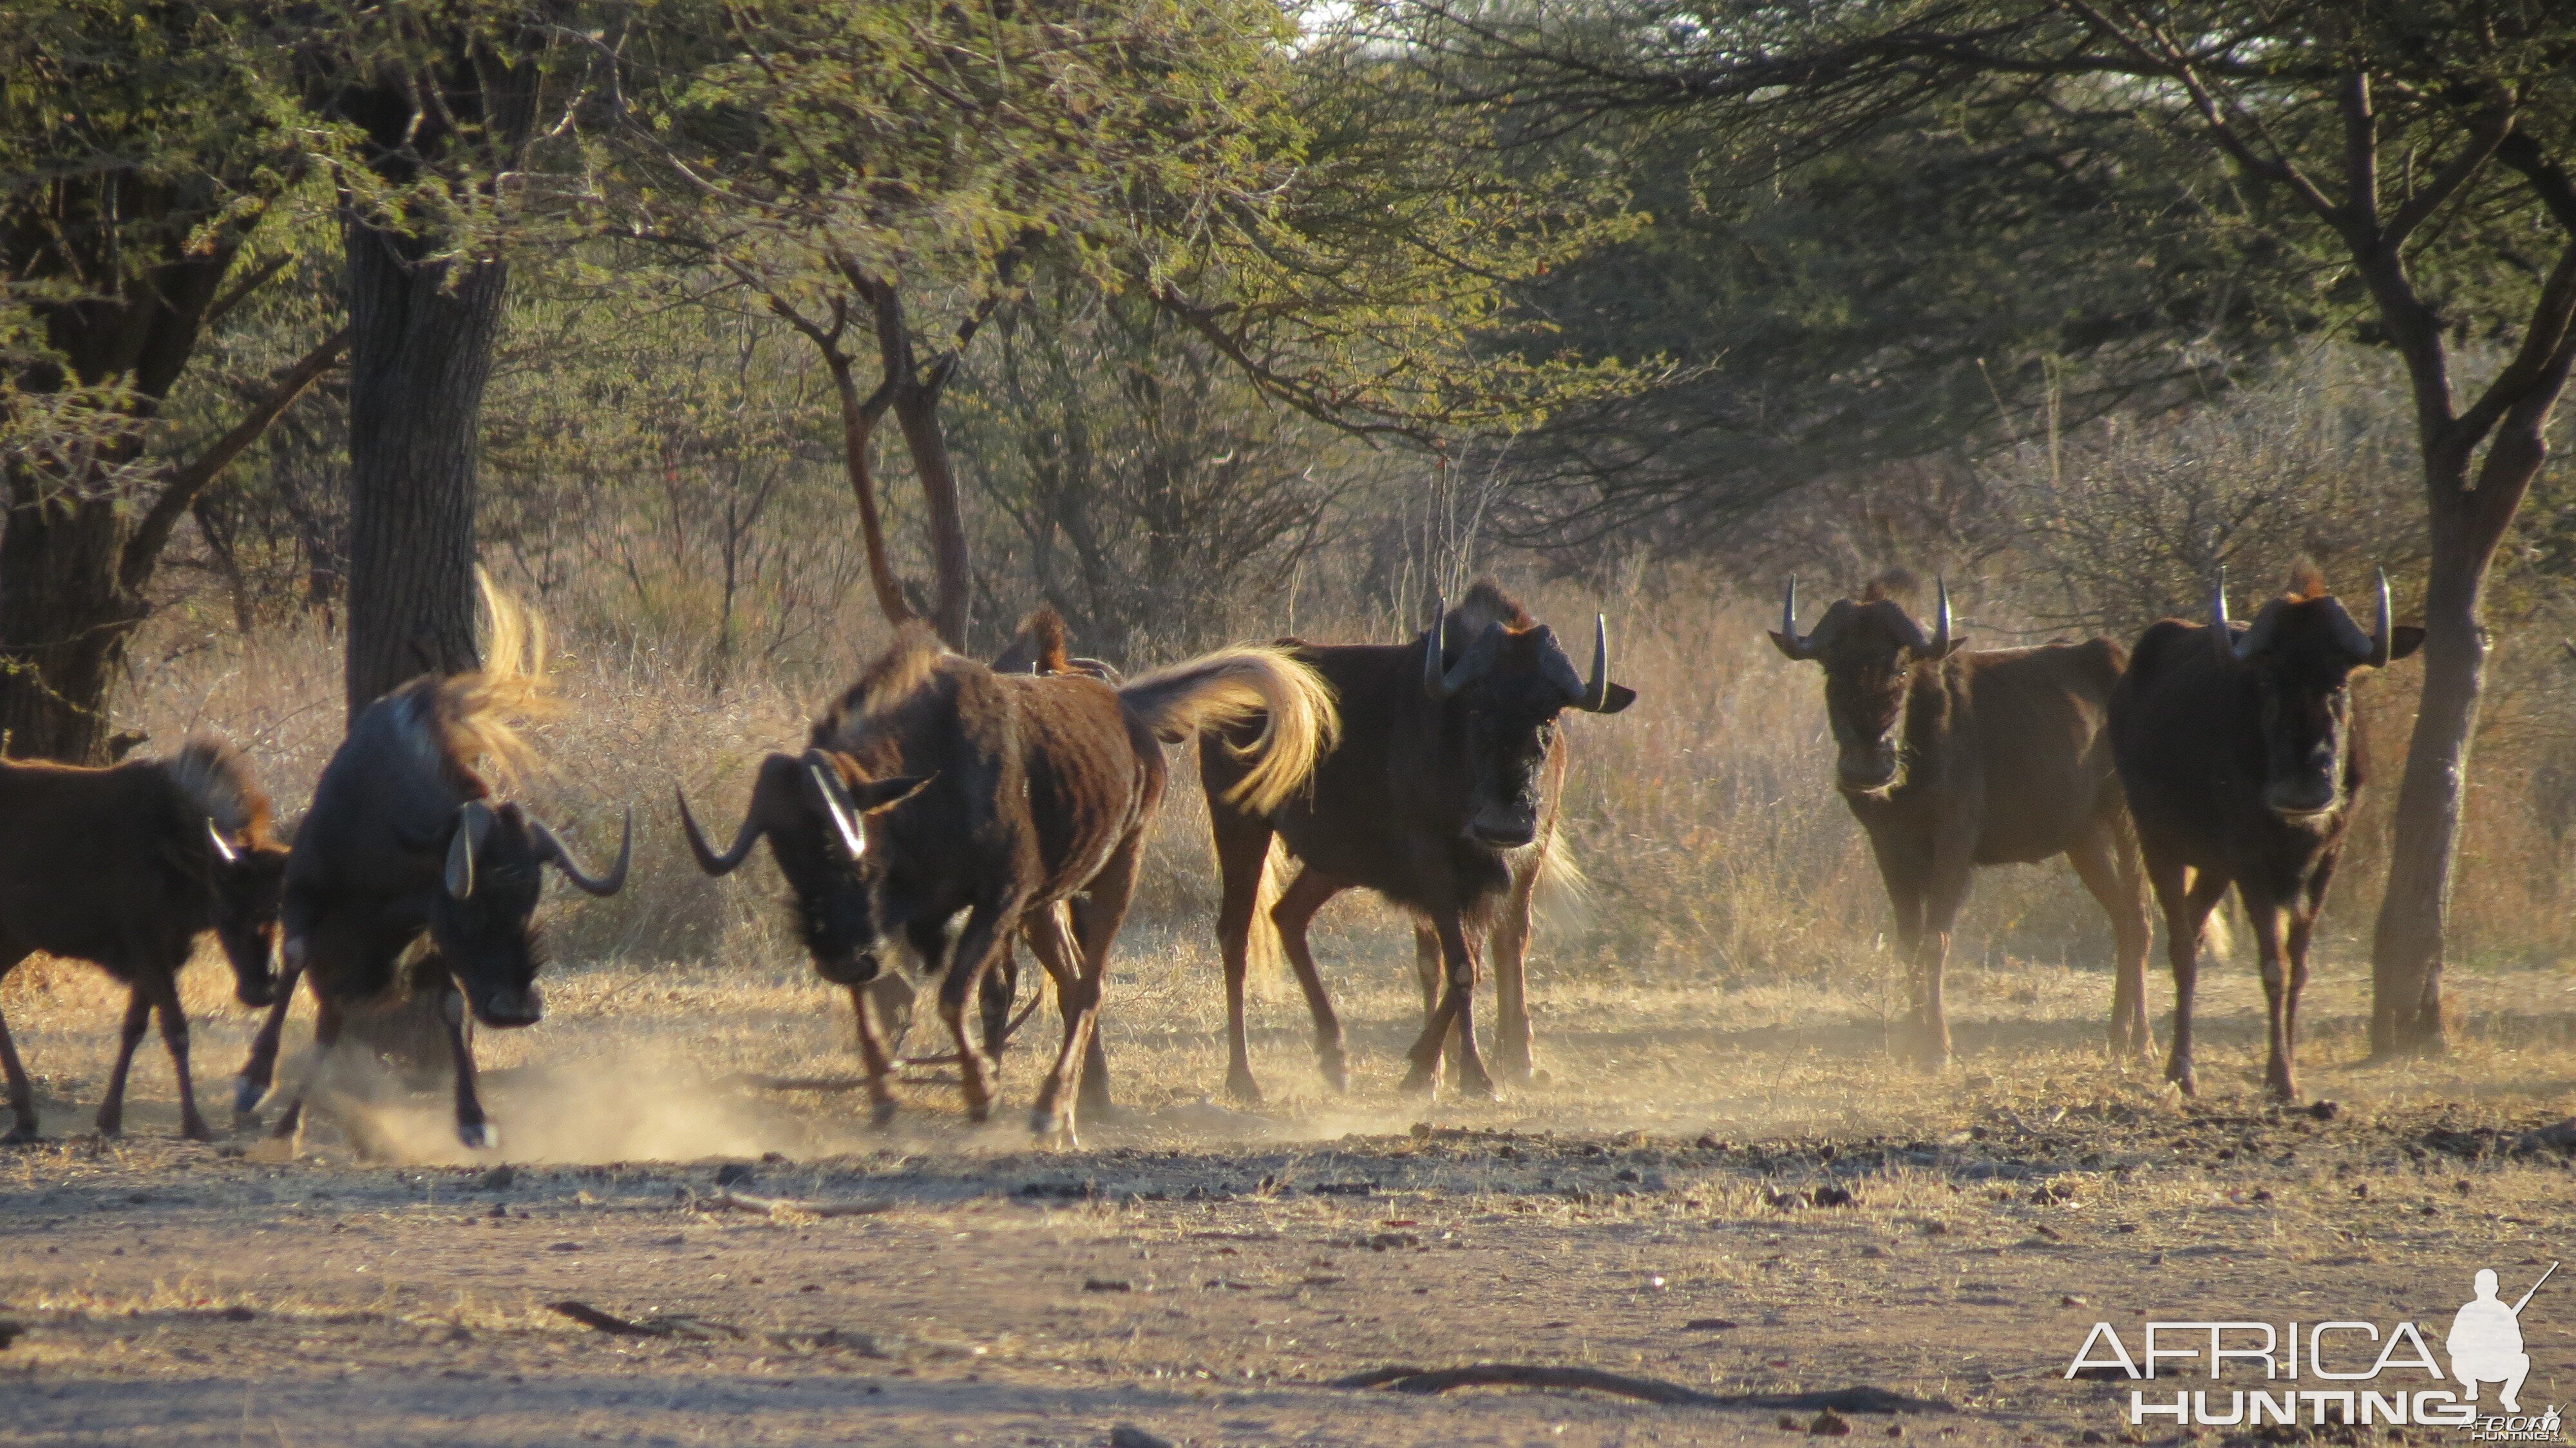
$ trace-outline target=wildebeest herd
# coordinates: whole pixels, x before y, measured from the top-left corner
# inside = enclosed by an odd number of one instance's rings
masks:
[[[1284,952],[1311,1013],[1320,1068],[1335,1091],[1348,1079],[1342,1030],[1306,940],[1309,921],[1341,891],[1371,890],[1413,916],[1425,1011],[1404,1089],[1432,1090],[1444,1059],[1461,1091],[1490,1096],[1496,1085],[1472,1031],[1475,990],[1490,964],[1497,998],[1496,1063],[1505,1082],[1532,1079],[1531,1035],[1522,972],[1534,888],[1570,867],[1558,830],[1567,770],[1566,710],[1615,715],[1637,696],[1611,678],[1606,620],[1596,618],[1588,671],[1517,602],[1485,580],[1410,643],[1237,645],[1123,681],[1106,665],[1069,656],[1062,622],[1041,609],[991,667],[956,655],[913,624],[817,719],[801,749],[767,756],[728,847],[712,847],[682,796],[678,821],[700,868],[722,877],[767,841],[815,969],[851,994],[866,1089],[882,1123],[901,1062],[878,1022],[898,956],[930,980],[970,1119],[988,1117],[1024,943],[1052,983],[1063,1033],[1031,1112],[1035,1134],[1064,1141],[1111,1106],[1099,1024],[1109,959],[1169,771],[1164,746],[1196,738],[1223,888],[1217,923],[1228,1000],[1229,1094],[1257,1101],[1243,1024],[1247,964],[1264,944]],[[2230,621],[2222,574],[2207,623],[2158,622],[2127,652],[2109,641],[1968,651],[1943,586],[1930,632],[1876,584],[1800,633],[1794,578],[1773,643],[1788,658],[1822,665],[1836,787],[1867,834],[1894,910],[1912,989],[1902,1045],[1927,1066],[1950,1053],[1941,982],[1952,929],[1975,866],[2064,856],[2109,917],[2117,948],[2110,1045],[2121,1056],[2153,1051],[2145,1004],[2149,886],[2164,913],[2177,1002],[2167,1077],[2195,1091],[2191,1010],[2204,923],[2231,885],[2253,923],[2269,1010],[2268,1090],[2294,1099],[2296,1016],[2309,942],[2367,765],[2349,680],[2414,651],[2422,631],[2393,626],[2384,575],[2367,634],[2305,563],[2246,626]],[[184,1135],[204,1139],[175,977],[203,931],[218,935],[244,1004],[269,1010],[234,1090],[239,1119],[276,1104],[278,1133],[295,1131],[314,1071],[353,1022],[425,1010],[452,1068],[457,1134],[469,1148],[498,1144],[475,1087],[471,1029],[533,1026],[542,1017],[536,909],[546,868],[595,896],[623,889],[632,857],[632,813],[613,866],[597,875],[507,788],[533,757],[515,725],[550,709],[540,629],[487,582],[488,662],[480,671],[415,679],[359,713],[286,847],[241,753],[202,735],[171,757],[98,769],[0,762],[0,946],[0,976],[35,951],[96,962],[131,990],[119,1053],[97,1124],[115,1134],[132,1055],[156,1013],[176,1070]],[[288,1005],[300,980],[319,1013],[307,1069],[274,1081]],[[32,1083],[0,1022],[15,1142],[36,1133]]]

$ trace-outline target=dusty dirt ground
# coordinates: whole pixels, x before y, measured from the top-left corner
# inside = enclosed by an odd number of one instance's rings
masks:
[[[1813,1412],[1643,1404],[1577,1392],[1476,1388],[1434,1397],[1332,1385],[1369,1369],[1494,1361],[1595,1367],[1729,1395],[1876,1386],[1938,1406],[1847,1420],[1855,1436],[1958,1445],[2182,1440],[2172,1428],[2126,1429],[2126,1385],[2063,1377],[2092,1323],[2198,1319],[2418,1321],[2437,1342],[2478,1267],[2496,1267],[2511,1297],[2572,1246],[2568,1157],[2525,1136],[2576,1106],[2576,1020],[2560,973],[2455,974],[2458,1047],[2441,1061],[2363,1067],[2360,983],[2340,971],[2311,993],[2304,1085],[2334,1113],[2269,1111],[2254,1093],[2260,1000],[2241,964],[2205,987],[2201,1101],[2102,1059],[2105,974],[2040,966],[1956,974],[1958,1065],[1929,1079],[1893,1064],[1871,999],[1816,985],[1768,988],[1540,978],[1543,1083],[1490,1104],[1394,1096],[1413,1000],[1393,955],[1333,969],[1353,1026],[1353,1093],[1323,1095],[1293,1006],[1264,1005],[1256,1059],[1272,1098],[1256,1112],[1216,1105],[1224,1038],[1203,953],[1145,941],[1115,987],[1107,1035],[1123,1115],[1075,1153],[1030,1151],[1015,1111],[974,1132],[941,1086],[911,1087],[897,1127],[868,1131],[850,1096],[762,1090],[742,1078],[847,1072],[846,1006],[800,973],[606,965],[556,974],[545,1024],[483,1045],[505,1150],[472,1160],[445,1141],[437,1102],[389,1102],[365,1118],[406,1160],[364,1163],[328,1128],[291,1160],[253,1134],[203,1146],[178,1142],[166,1060],[146,1042],[124,1140],[88,1138],[116,1014],[104,984],[71,968],[21,973],[0,997],[42,1087],[47,1141],[0,1155],[0,1316],[21,1329],[0,1355],[0,1442],[59,1444],[1104,1444],[1124,1425],[1178,1444],[1789,1442],[1810,1436]],[[2576,1403],[2576,1282],[2561,1274],[2523,1318],[2535,1366],[2525,1403]],[[211,1108],[250,1025],[204,964],[190,978]],[[866,1211],[740,1210],[726,1191]],[[1036,1070],[1015,1044],[1006,1099],[1024,1106]],[[568,1300],[641,1330],[605,1332],[550,1307]],[[2468,1441],[2464,1430],[2410,1430],[2412,1441]]]

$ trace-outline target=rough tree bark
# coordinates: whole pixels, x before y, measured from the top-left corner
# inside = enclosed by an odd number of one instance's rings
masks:
[[[497,260],[465,265],[424,260],[425,242],[351,218],[344,223],[352,344],[350,388],[351,531],[346,683],[348,717],[419,673],[466,671],[478,666],[474,580],[479,418],[506,288],[506,266]]]
[[[487,242],[462,257],[446,220],[419,208],[386,215],[344,189],[342,221],[352,335],[349,386],[351,534],[345,687],[349,717],[413,676],[476,667],[474,560],[480,413],[507,286],[507,265]],[[520,161],[532,136],[539,102],[541,38],[518,37],[518,54],[505,54],[485,35],[460,31],[409,62],[390,63],[358,85],[329,80],[322,108],[365,133],[367,169],[394,187],[415,187],[427,178],[457,192],[486,187]]]

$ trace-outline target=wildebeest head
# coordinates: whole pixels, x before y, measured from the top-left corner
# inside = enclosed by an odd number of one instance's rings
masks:
[[[1558,717],[1566,708],[1615,715],[1635,700],[1634,690],[1610,681],[1605,617],[1598,615],[1590,677],[1579,676],[1554,635],[1489,583],[1480,581],[1454,615],[1441,603],[1441,622],[1423,636],[1423,688],[1442,713],[1448,760],[1463,774],[1467,807],[1465,834],[1476,843],[1492,849],[1516,849],[1535,840],[1540,815],[1542,767],[1552,746]]]
[[[236,977],[236,994],[241,1003],[254,1008],[268,1006],[274,998],[273,958],[288,851],[267,838],[264,831],[228,833],[210,817],[206,832],[210,881],[215,903],[215,932]]]
[[[1928,638],[1919,624],[1875,582],[1856,600],[1836,600],[1810,634],[1798,633],[1796,578],[1788,582],[1781,628],[1768,634],[1777,649],[1791,660],[1819,662],[1823,666],[1829,725],[1837,746],[1837,787],[1851,794],[1878,794],[1903,784],[1905,761],[1903,722],[1914,664],[1941,661],[1964,646],[1964,637],[1954,636],[1945,580],[1941,583],[1934,630]]]
[[[617,860],[605,877],[592,875],[551,829],[514,801],[498,805],[474,798],[457,808],[444,844],[442,883],[431,912],[430,933],[476,1019],[492,1027],[526,1026],[542,1018],[542,1000],[534,979],[542,958],[533,918],[541,890],[543,868],[551,865],[585,893],[604,897],[622,889],[632,860],[632,819],[628,815]]]
[[[861,985],[876,978],[887,937],[897,924],[884,906],[885,862],[882,849],[871,850],[871,818],[895,806],[929,781],[918,776],[865,780],[847,756],[815,746],[798,755],[773,753],[763,762],[744,818],[730,846],[720,855],[709,846],[681,792],[677,798],[687,841],[700,867],[711,876],[723,876],[739,866],[763,837],[790,889],[800,934],[821,977],[836,984]]]
[[[2392,627],[2390,596],[2384,571],[2378,578],[2374,631],[2365,634],[2312,565],[2301,564],[2284,593],[2266,602],[2241,634],[2228,618],[2224,570],[2218,574],[2211,600],[2211,637],[2223,657],[2249,673],[2257,690],[2263,749],[2263,804],[2284,820],[2299,824],[2328,818],[2345,803],[2344,784],[2353,735],[2349,678],[2355,669],[2380,667],[2414,652],[2424,638],[2421,627]]]
[[[197,734],[161,764],[180,799],[178,866],[202,879],[210,897],[212,926],[235,974],[237,996],[245,1006],[269,1005],[274,993],[273,957],[287,852],[271,835],[272,803],[254,780],[247,756],[228,742],[208,734]]]

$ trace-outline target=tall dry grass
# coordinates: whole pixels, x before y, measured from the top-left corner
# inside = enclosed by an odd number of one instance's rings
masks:
[[[1860,832],[1832,791],[1818,673],[1780,658],[1763,637],[1770,612],[1690,569],[1639,569],[1609,597],[1554,583],[1526,590],[1533,609],[1572,638],[1595,607],[1610,614],[1618,677],[1639,691],[1639,704],[1619,717],[1573,717],[1567,829],[1594,887],[1587,924],[1543,939],[1533,966],[1543,999],[1551,984],[1698,981],[1713,989],[1812,983],[1894,1010],[1902,1001],[1884,896]],[[799,742],[811,711],[884,640],[881,624],[847,617],[808,665],[768,673],[743,669],[714,691],[694,662],[578,626],[560,637],[556,669],[569,710],[533,734],[545,762],[521,791],[536,809],[595,854],[612,848],[621,808],[637,812],[637,862],[624,895],[597,901],[557,891],[544,908],[556,959],[793,978],[804,966],[785,928],[778,881],[765,863],[721,883],[700,876],[682,845],[671,795],[678,785],[706,817],[729,824],[761,754]],[[2564,737],[2533,719],[2563,699],[2554,661],[2511,646],[2502,651],[2460,876],[2458,966],[2554,960],[2566,950],[2564,817],[2555,796],[2532,785],[2562,757]],[[127,703],[158,745],[211,726],[247,747],[286,818],[295,818],[341,730],[336,639],[310,630],[222,636],[147,665]],[[2023,964],[2101,973],[2107,997],[2108,930],[2068,870],[2053,863],[1980,872],[1954,950],[1962,969],[2007,972]],[[1161,959],[1215,993],[1212,936],[1216,888],[1193,761],[1176,751],[1174,785],[1149,854],[1127,954]],[[2361,689],[2379,760],[2325,924],[2322,969],[2362,972],[2412,693],[2412,668],[2402,663]],[[1963,630],[2014,641],[2029,633],[2010,600],[2039,580],[1999,573],[1955,588]],[[1328,911],[1326,953],[1398,961],[1408,941],[1382,909],[1352,902]],[[1320,617],[1310,597],[1299,629],[1311,639],[1394,639],[1400,625],[1362,608]]]

